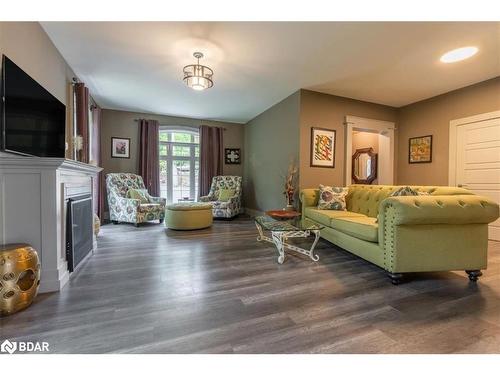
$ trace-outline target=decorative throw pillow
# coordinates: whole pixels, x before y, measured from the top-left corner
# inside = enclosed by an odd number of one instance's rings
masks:
[[[348,188],[344,187],[333,187],[329,186],[319,185],[319,194],[318,209],[327,210],[346,210],[346,202],[345,198],[348,192]]]
[[[235,195],[236,191],[233,189],[219,189],[218,198],[218,200],[222,202],[226,202],[230,200],[229,199]]]
[[[133,199],[138,199],[140,200],[140,204],[145,204],[150,203],[149,199],[149,195],[147,189],[129,189],[127,192],[127,197]]]
[[[418,196],[419,194],[417,191],[408,186],[406,186],[398,189],[389,195],[390,197],[397,196]]]

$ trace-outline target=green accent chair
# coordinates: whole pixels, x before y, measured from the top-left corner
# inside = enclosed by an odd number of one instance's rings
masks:
[[[321,231],[321,237],[346,250],[386,270],[393,283],[398,284],[406,273],[435,271],[465,270],[471,281],[476,281],[481,274],[481,270],[487,268],[488,232],[488,224],[499,218],[499,206],[489,198],[476,195],[466,189],[443,186],[412,186],[416,191],[428,193],[425,195],[388,197],[401,186],[369,185],[351,185],[346,197],[347,211],[321,210],[317,209],[319,189],[305,189],[300,192],[302,219],[326,226]]]
[[[159,224],[163,222],[166,202],[166,198],[157,197],[153,197],[148,194],[149,203],[141,203],[139,199],[127,198],[128,189],[146,189],[142,177],[131,173],[108,173],[106,177],[107,196],[110,216],[110,220],[115,224],[122,222],[132,223],[136,226],[146,221],[159,220]]]
[[[242,191],[242,177],[238,176],[216,176],[213,177],[209,193],[207,196],[201,196],[198,201],[209,203],[212,207],[213,218],[232,218],[238,215],[241,209]],[[219,192],[224,189],[229,189],[234,191],[234,195],[223,201],[219,200]]]

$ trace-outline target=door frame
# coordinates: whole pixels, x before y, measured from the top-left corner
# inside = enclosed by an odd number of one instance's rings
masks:
[[[451,120],[449,126],[449,167],[448,186],[456,186],[457,183],[456,178],[456,171],[457,147],[457,131],[459,126],[465,125],[478,122],[500,118],[500,110],[485,113],[458,119]]]
[[[345,186],[352,185],[352,137],[353,131],[371,131],[371,132],[384,135],[384,137],[379,137],[379,149],[385,149],[389,148],[389,154],[384,157],[379,154],[378,163],[378,172],[384,169],[384,179],[390,180],[385,184],[394,185],[394,165],[395,143],[395,131],[396,127],[394,122],[370,119],[350,115],[346,115],[345,118],[345,164],[344,176]],[[385,141],[385,137],[388,137],[388,146]],[[380,176],[378,176],[378,181],[380,181]],[[384,142],[384,144],[380,144],[380,142]]]

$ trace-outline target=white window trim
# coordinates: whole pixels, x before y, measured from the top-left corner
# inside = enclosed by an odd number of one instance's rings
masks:
[[[173,163],[174,159],[177,160],[190,161],[190,170],[194,172],[190,174],[190,197],[196,199],[196,178],[195,167],[197,160],[199,165],[199,156],[195,157],[195,148],[200,146],[199,143],[188,143],[165,141],[160,141],[159,144],[167,144],[167,155],[165,156],[160,155],[158,160],[165,160],[167,164],[167,202],[173,202]],[[190,133],[192,136],[199,135],[199,127],[179,126],[160,125],[160,132],[164,131],[173,132],[177,131],[184,133]],[[179,156],[173,157],[171,149],[173,142],[176,145],[190,147],[191,149],[190,156]]]

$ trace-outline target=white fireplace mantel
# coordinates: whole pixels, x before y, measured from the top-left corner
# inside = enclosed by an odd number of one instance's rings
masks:
[[[65,221],[66,199],[71,192],[86,193],[92,194],[93,182],[101,168],[67,159],[59,158],[17,157],[0,157],[0,243],[28,243],[38,251],[41,261],[41,275],[40,292],[56,291],[61,289],[69,279],[69,274],[67,268],[65,238]]]

